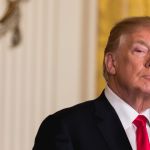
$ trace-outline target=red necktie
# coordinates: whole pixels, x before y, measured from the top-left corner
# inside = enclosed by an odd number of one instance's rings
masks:
[[[138,115],[138,116],[133,122],[136,127],[137,127],[136,134],[137,149],[138,150],[150,150],[150,147],[148,135],[146,127],[146,123],[147,121],[146,117],[142,115]]]

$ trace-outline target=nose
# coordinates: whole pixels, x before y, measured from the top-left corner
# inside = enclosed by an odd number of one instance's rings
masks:
[[[150,68],[150,56],[149,56],[146,62],[145,66],[146,68]]]

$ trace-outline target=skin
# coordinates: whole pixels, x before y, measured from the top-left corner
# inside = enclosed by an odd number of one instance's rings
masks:
[[[134,32],[124,35],[123,34],[120,38],[120,43],[118,49],[112,52],[107,53],[105,56],[105,65],[109,76],[108,79],[108,86],[121,98],[125,101],[138,112],[140,113],[148,108],[150,108],[150,27],[138,27]]]

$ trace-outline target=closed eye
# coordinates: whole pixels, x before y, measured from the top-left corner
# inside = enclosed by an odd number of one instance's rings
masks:
[[[135,49],[135,52],[142,53],[142,52],[145,53],[147,51],[139,49]]]
[[[137,43],[133,44],[132,50],[134,50],[132,51],[138,54],[146,54],[149,50],[149,48],[147,46],[140,43]]]

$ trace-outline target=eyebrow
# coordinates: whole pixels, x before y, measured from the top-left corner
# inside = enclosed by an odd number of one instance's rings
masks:
[[[142,40],[138,40],[137,42],[136,40],[134,44],[138,43],[143,45],[150,49],[150,45],[149,45],[144,41]]]

